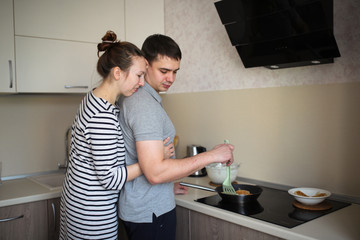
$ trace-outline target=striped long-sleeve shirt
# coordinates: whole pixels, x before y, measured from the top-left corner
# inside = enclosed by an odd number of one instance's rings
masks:
[[[90,91],[85,97],[82,102],[72,127],[71,145],[70,150],[69,163],[62,191],[61,202],[61,216],[60,239],[117,239],[117,232],[118,228],[117,217],[117,204],[119,192],[126,182],[127,174],[125,163],[125,149],[123,137],[118,120],[119,109],[103,99],[94,96]]]

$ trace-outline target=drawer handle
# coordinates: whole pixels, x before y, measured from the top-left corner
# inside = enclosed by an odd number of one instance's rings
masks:
[[[24,217],[24,215],[19,215],[21,216],[14,217],[12,218],[0,219],[0,222],[6,222],[16,220]]]
[[[74,85],[76,86],[70,85],[67,85],[63,86],[67,89],[80,88],[88,89],[87,88],[89,87],[87,86],[78,86]]]
[[[53,215],[54,230],[55,233],[56,230],[56,218],[55,205],[56,204],[52,203],[51,204]]]
[[[9,62],[9,67],[10,79],[10,83],[9,88],[13,88],[13,76],[12,61],[11,60],[7,61]]]

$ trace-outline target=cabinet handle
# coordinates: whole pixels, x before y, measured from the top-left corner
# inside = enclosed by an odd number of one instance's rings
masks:
[[[16,220],[24,217],[24,215],[19,215],[21,216],[14,217],[12,218],[0,219],[0,222],[6,222]]]
[[[51,205],[53,213],[53,217],[54,229],[54,233],[56,230],[56,219],[55,204],[53,203],[51,203]]]
[[[87,86],[79,86],[65,85],[64,87],[67,89],[78,88],[82,88],[86,89],[89,87]]]
[[[9,87],[12,88],[13,86],[13,74],[12,61],[11,60],[7,61],[9,62],[9,67],[10,79],[10,83]]]

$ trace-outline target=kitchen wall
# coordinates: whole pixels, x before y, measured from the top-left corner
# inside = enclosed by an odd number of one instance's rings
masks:
[[[65,133],[67,129],[72,123],[83,95],[48,95],[44,94],[40,95],[24,94],[26,95],[0,95],[0,161],[2,161],[2,177],[6,177],[48,171],[56,170],[58,163],[64,164],[65,154]]]
[[[360,0],[334,0],[334,34],[341,54],[341,58],[334,58],[336,63],[310,67],[304,67],[276,70],[271,70],[261,67],[245,69],[235,48],[232,46],[215,8],[213,1],[205,0],[184,0],[180,1],[172,0],[165,0],[165,32],[176,40],[182,49],[183,57],[181,64],[181,69],[178,73],[177,80],[168,93],[178,93],[258,88],[292,86],[355,82],[360,82],[360,49],[359,45],[360,35]]]
[[[211,0],[190,1],[165,0],[166,33],[178,42],[183,52],[183,57],[176,81],[168,93],[164,97],[164,105],[173,121],[180,139],[177,151],[179,157],[185,156],[186,144],[201,144],[208,148],[212,148],[216,144],[228,138],[236,147],[234,154],[236,161],[241,162],[238,176],[292,186],[309,186],[325,188],[336,193],[360,197],[360,176],[357,171],[360,167],[360,107],[360,50],[357,46],[360,39],[360,2],[356,0],[334,1],[334,33],[342,56],[335,59],[335,63],[315,66],[275,70],[260,68],[245,69],[234,47],[232,47]]]
[[[359,156],[360,130],[359,124],[360,120],[360,83],[349,83],[347,84],[338,84],[252,89],[173,94],[164,96],[164,105],[176,128],[179,139],[177,153],[178,157],[185,157],[186,144],[201,144],[208,149],[228,138],[236,148],[234,154],[235,160],[241,163],[238,175],[242,177],[292,186],[307,186],[324,188],[334,192],[354,196],[360,196],[359,188],[360,178],[359,172],[360,166]]]
[[[182,48],[183,58],[177,80],[167,95],[163,95],[164,105],[173,120],[179,136],[178,157],[184,157],[187,144],[201,144],[209,148],[227,138],[236,146],[235,159],[242,163],[238,176],[295,186],[304,185],[322,187],[337,193],[360,197],[360,176],[358,172],[360,165],[359,139],[360,135],[360,98],[360,51],[357,47],[360,37],[360,3],[356,0],[334,1],[335,11],[334,16],[335,34],[342,57],[336,59],[334,64],[278,70],[274,71],[262,68],[244,69],[235,49],[231,45],[214,7],[213,1],[205,0],[165,0],[165,32],[176,40]],[[64,135],[67,128],[72,122],[83,95],[0,95],[0,159],[3,163],[2,175],[6,177],[57,169],[57,164],[65,159]]]

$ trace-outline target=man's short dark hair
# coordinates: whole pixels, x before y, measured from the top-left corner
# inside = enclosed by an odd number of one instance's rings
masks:
[[[159,34],[154,34],[147,37],[142,46],[142,50],[145,56],[150,65],[154,60],[156,60],[159,54],[161,56],[166,56],[173,59],[177,60],[181,60],[182,55],[181,52],[180,48],[176,42],[171,38],[165,35]]]

